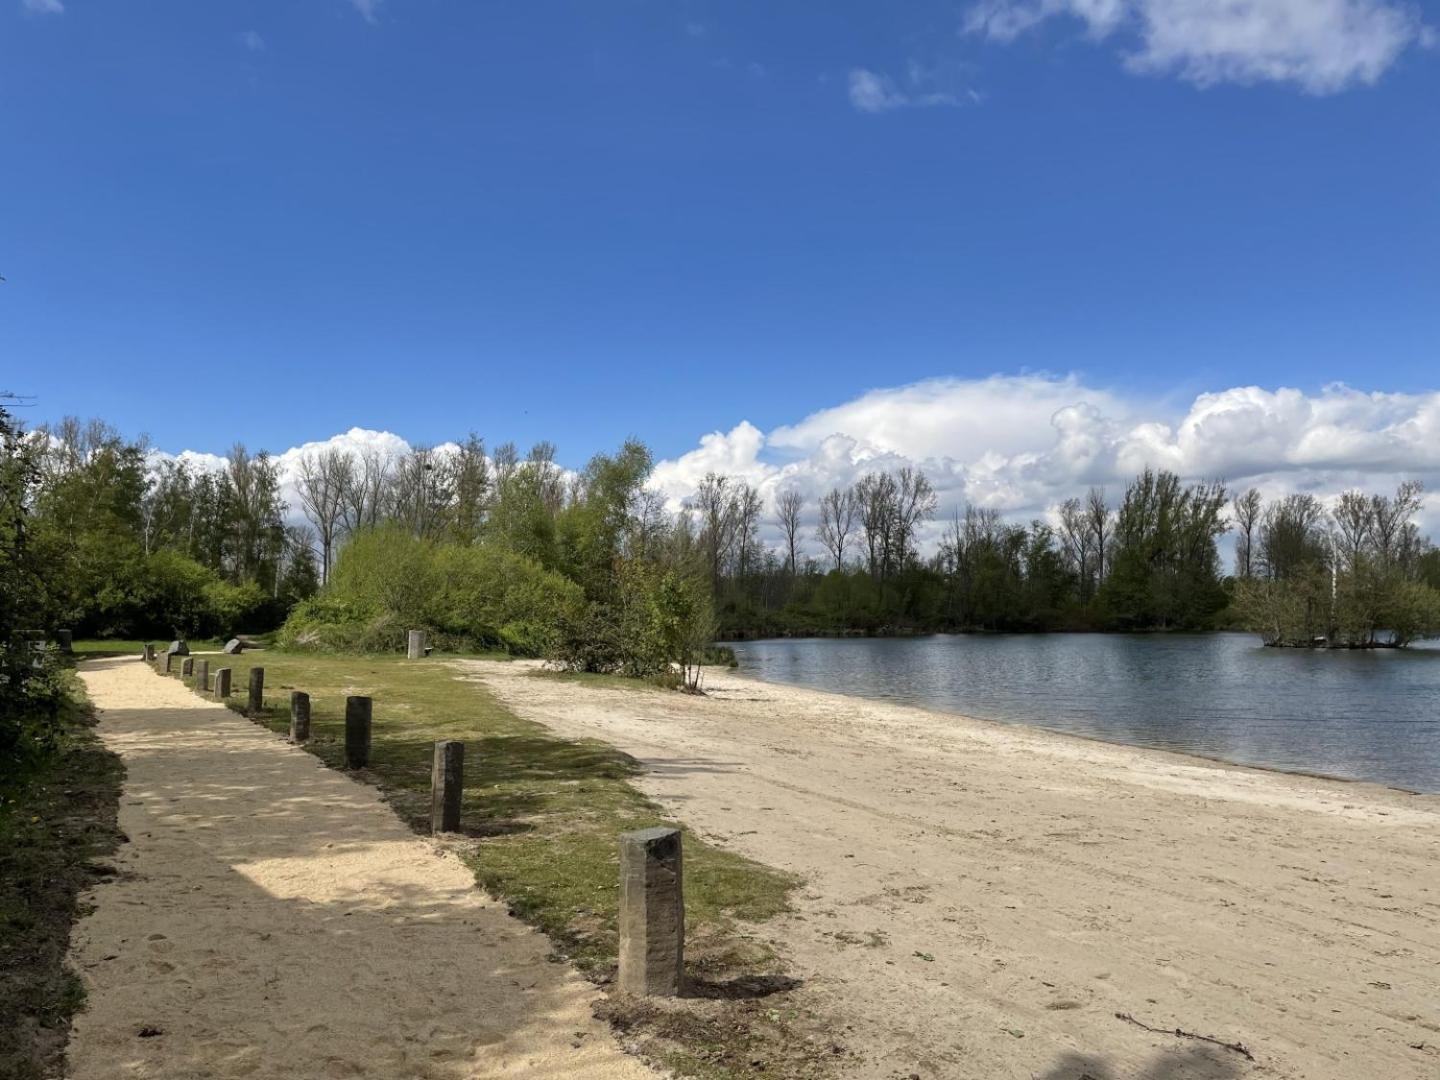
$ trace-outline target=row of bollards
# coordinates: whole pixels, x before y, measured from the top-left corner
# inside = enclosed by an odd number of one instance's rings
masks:
[[[685,929],[682,842],[680,830],[660,826],[620,835],[619,956],[617,987],[622,993],[640,996],[676,996],[682,991]],[[435,742],[432,762],[430,826],[434,834],[460,831],[463,794],[464,743],[455,739]],[[374,702],[367,696],[347,696],[345,706],[344,755],[347,769],[364,769],[370,765]],[[311,704],[307,692],[291,691],[289,739],[301,744],[310,738]],[[257,719],[263,711],[264,668],[252,667],[249,676],[247,715]],[[192,676],[197,693],[208,691],[209,661],[183,656],[181,676]],[[231,668],[215,671],[214,696],[221,701],[230,695]],[[410,633],[407,656],[418,660],[427,654],[423,630]],[[164,653],[164,671],[170,672],[174,653]],[[154,648],[146,644],[145,660],[155,662]]]

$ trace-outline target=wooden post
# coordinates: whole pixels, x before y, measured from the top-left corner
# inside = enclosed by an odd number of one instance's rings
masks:
[[[167,674],[171,673],[174,654],[167,651],[164,655],[164,672]]]
[[[464,743],[453,739],[435,742],[432,769],[432,796],[431,819],[432,833],[456,832],[460,829],[463,777]]]
[[[676,829],[659,827],[623,834],[620,839],[621,884],[619,918],[620,935],[618,985],[621,992],[639,996],[678,996],[682,985],[684,938],[683,874],[681,833]]]
[[[146,643],[143,648],[143,660],[148,663],[153,663],[155,659],[155,649],[153,643]]]
[[[249,673],[249,688],[247,706],[247,716],[258,717],[263,709],[264,667],[252,667]]]
[[[358,769],[367,767],[370,759],[372,718],[372,699],[364,696],[352,696],[346,698],[345,725],[345,751],[347,768]]]
[[[290,741],[298,743],[307,741],[310,735],[310,699],[308,693],[292,690],[290,706]]]
[[[424,630],[410,630],[408,634],[407,651],[407,659],[412,660],[424,659],[425,655],[426,634]]]
[[[220,668],[215,672],[215,686],[214,693],[217,700],[224,700],[230,696],[232,672],[231,668]]]
[[[194,658],[186,655],[182,660],[180,673],[183,680],[184,679],[192,676],[194,669]]]
[[[195,670],[194,688],[197,693],[205,694],[209,689],[209,662],[207,658],[196,661]]]

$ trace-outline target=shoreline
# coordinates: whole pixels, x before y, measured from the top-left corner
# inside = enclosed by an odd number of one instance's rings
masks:
[[[1247,770],[1282,777],[1288,776],[1362,787],[1440,801],[1440,792],[1429,792],[1357,777],[1350,777],[1317,771],[1238,761],[1198,752],[1151,746],[1079,732],[1066,731],[1029,721],[994,719],[917,703],[833,690],[825,690],[801,684],[766,679],[740,666],[723,670],[732,677],[766,686],[777,686],[804,692],[879,705],[916,710],[945,720],[1018,729],[1040,736],[1051,736],[1183,759],[1225,769]]]

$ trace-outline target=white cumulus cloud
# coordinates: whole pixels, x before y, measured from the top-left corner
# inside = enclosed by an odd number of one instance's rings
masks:
[[[1049,514],[1063,500],[1098,484],[1117,499],[1127,481],[1145,467],[1170,469],[1188,480],[1223,479],[1234,489],[1256,484],[1268,495],[1304,490],[1327,498],[1351,487],[1388,491],[1402,476],[1422,479],[1440,504],[1440,391],[1412,394],[1368,392],[1337,384],[1314,394],[1288,388],[1237,387],[1198,395],[1183,409],[1088,385],[1078,377],[1024,374],[974,379],[937,379],[895,388],[877,389],[764,434],[747,422],[703,436],[695,450],[658,464],[650,482],[676,506],[682,505],[708,471],[728,473],[754,484],[770,502],[777,491],[795,487],[808,497],[812,517],[818,497],[832,486],[849,484],[869,472],[910,464],[923,468],[938,490],[941,520],[966,503],[996,508],[1019,521]],[[1440,506],[1431,506],[1426,519],[1433,529],[1440,524]]]
[[[1430,44],[1434,36],[1412,6],[1390,0],[982,0],[967,13],[965,29],[1001,41],[1010,41],[1043,22],[1060,16],[1080,21],[1093,39],[1123,38],[1125,66],[1139,73],[1173,73],[1202,87],[1222,82],[1246,84],[1261,82],[1289,83],[1315,95],[1337,92],[1355,84],[1374,84],[1409,46]]]
[[[1021,522],[1051,514],[1063,499],[1101,485],[1116,502],[1127,482],[1144,467],[1170,469],[1187,480],[1224,479],[1233,490],[1255,485],[1268,497],[1303,490],[1327,499],[1350,487],[1387,492],[1403,477],[1422,480],[1432,495],[1421,523],[1434,535],[1440,532],[1440,391],[1389,393],[1332,385],[1317,392],[1245,385],[1201,394],[1179,406],[1089,384],[1080,377],[1027,373],[976,378],[944,378],[873,390],[765,432],[746,420],[700,436],[693,450],[657,463],[648,484],[678,510],[709,472],[727,474],[756,486],[772,515],[776,494],[792,487],[806,496],[812,525],[820,494],[876,471],[915,465],[925,470],[940,496],[935,533],[950,514],[967,503],[994,508]],[[291,522],[303,521],[297,487],[300,461],[305,455],[331,447],[398,458],[412,445],[396,433],[356,427],[325,440],[308,442],[275,454]],[[220,454],[187,451],[152,456],[182,460],[195,469],[219,471],[226,463]],[[778,544],[778,528],[768,520],[763,537]]]

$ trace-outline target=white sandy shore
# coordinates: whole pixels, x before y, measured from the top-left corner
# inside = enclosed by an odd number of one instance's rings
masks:
[[[566,734],[602,737],[646,762],[645,789],[701,833],[748,855],[806,877],[796,914],[763,927],[863,1059],[856,1077],[1208,1080],[1249,1076],[1318,1080],[1433,1080],[1440,1075],[1440,799],[1372,786],[1266,772],[713,673],[704,698],[532,678],[524,664],[459,662],[519,712]],[[1145,1031],[1116,1013],[1164,1030],[1177,1028],[1247,1047],[1255,1060],[1209,1042]]]
[[[87,897],[96,909],[78,925],[70,956],[88,988],[88,1007],[77,1017],[69,1054],[72,1080],[121,1080],[125,1078],[295,1080],[359,1077],[632,1080],[657,1075],[626,1055],[590,1011],[597,992],[564,966],[544,961],[550,944],[478,892],[472,875],[457,859],[406,829],[375,793],[219,705],[203,702],[174,680],[158,677],[136,660],[87,662],[81,673],[101,713],[100,734],[127,766],[119,823],[129,839],[117,855],[118,875]]]

